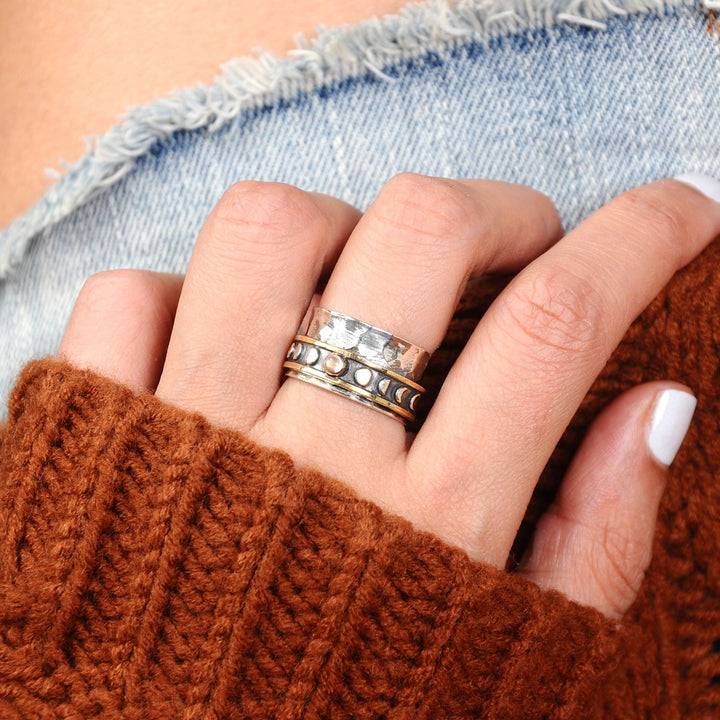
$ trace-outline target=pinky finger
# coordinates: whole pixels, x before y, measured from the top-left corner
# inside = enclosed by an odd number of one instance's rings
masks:
[[[558,590],[579,603],[595,607],[609,617],[620,618],[634,602],[650,562],[657,512],[667,477],[667,471],[688,429],[697,401],[684,386],[657,382],[638,386],[623,394],[606,409],[594,423],[570,467],[554,504],[540,520],[531,546],[518,569],[519,574],[546,589]]]
[[[154,390],[160,377],[183,281],[183,276],[135,270],[113,270],[92,275],[85,283],[79,294],[58,350],[58,357],[78,367],[90,369],[128,386],[137,391]]]

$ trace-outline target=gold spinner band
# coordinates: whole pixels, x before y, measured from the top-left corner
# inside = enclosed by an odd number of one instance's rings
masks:
[[[297,335],[288,352],[283,366],[287,375],[328,390],[374,409],[402,422],[414,421],[418,403],[425,389],[412,380],[376,362],[368,360],[357,353],[305,335]]]

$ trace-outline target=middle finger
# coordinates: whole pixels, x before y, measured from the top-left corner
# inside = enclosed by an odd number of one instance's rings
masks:
[[[482,180],[452,180],[404,173],[389,181],[354,229],[332,273],[320,303],[325,308],[356,318],[432,352],[440,344],[468,278],[487,272],[503,272],[520,267],[554,243],[562,234],[561,222],[552,201],[540,193],[524,186]],[[274,433],[283,439],[284,447],[299,461],[314,465],[353,485],[360,493],[378,500],[377,488],[366,488],[357,471],[364,468],[370,477],[378,477],[377,469],[402,456],[408,443],[404,426],[394,419],[321,388],[290,378],[282,385],[265,419],[281,427]],[[326,441],[330,435],[344,439],[342,454],[337,452],[337,444]]]

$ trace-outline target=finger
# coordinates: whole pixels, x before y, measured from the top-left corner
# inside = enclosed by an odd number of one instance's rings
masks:
[[[450,180],[405,173],[389,181],[358,224],[337,263],[322,296],[321,305],[379,327],[430,351],[439,345],[468,278],[486,272],[506,271],[524,264],[558,239],[563,232],[556,209],[547,197],[527,187],[481,180]],[[380,501],[376,493],[358,485],[361,470],[377,480],[378,474],[373,468],[405,452],[407,439],[404,427],[392,418],[311,385],[294,380],[284,383],[270,411],[283,425],[288,449],[299,460],[315,464],[351,483],[360,492]],[[341,436],[351,427],[353,442],[344,444],[343,453],[337,453],[337,445],[325,441],[330,436]],[[367,448],[372,448],[373,463],[367,464]]]
[[[137,390],[153,390],[159,379],[184,276],[134,270],[113,270],[91,276],[81,289],[59,347],[58,356],[79,367],[88,368]]]
[[[242,182],[229,189],[211,214],[201,232],[188,269],[157,395],[168,402],[205,414],[214,423],[247,430],[266,409],[278,388],[284,358],[322,273],[331,266],[361,213],[340,200],[277,183]]]
[[[610,617],[621,618],[635,600],[651,557],[657,511],[667,478],[667,470],[686,434],[696,405],[695,397],[685,387],[666,383],[651,383],[634,388],[621,396],[595,421],[569,469],[554,503],[539,521],[531,547],[518,568],[518,573],[545,589],[556,589],[581,604],[593,606]]]
[[[409,468],[423,474],[436,492],[446,498],[446,512],[451,514],[458,530],[457,542],[479,558],[503,566],[539,474],[587,391],[630,324],[677,271],[694,257],[720,232],[720,205],[683,183],[667,179],[623,194],[601,209],[520,273],[490,308],[452,370],[410,453]]]

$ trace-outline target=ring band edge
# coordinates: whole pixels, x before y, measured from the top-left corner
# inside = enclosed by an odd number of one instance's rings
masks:
[[[402,422],[415,420],[415,414],[381,397],[339,379],[327,377],[324,373],[297,363],[286,361],[283,365],[286,376],[302,380],[321,388],[340,395],[344,397],[373,408]],[[345,390],[345,393],[336,393],[337,388]]]

